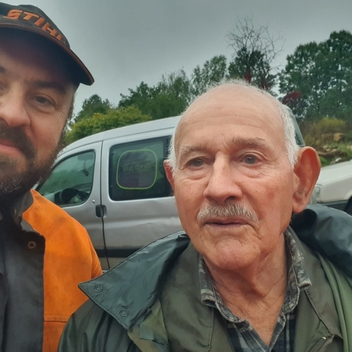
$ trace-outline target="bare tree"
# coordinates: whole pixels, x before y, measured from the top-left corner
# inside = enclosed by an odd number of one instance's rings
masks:
[[[239,19],[233,30],[227,34],[227,39],[234,52],[232,61],[229,66],[229,77],[240,77],[256,84],[264,89],[270,90],[275,84],[276,72],[280,65],[275,65],[275,61],[278,55],[282,50],[284,42],[283,38],[280,36],[276,38],[271,35],[267,26],[263,26],[255,27],[251,18],[246,18],[242,20]]]

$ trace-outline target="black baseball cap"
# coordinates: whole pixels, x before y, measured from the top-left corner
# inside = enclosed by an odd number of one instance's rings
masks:
[[[0,29],[4,28],[28,31],[46,38],[61,48],[65,54],[65,59],[69,61],[70,67],[72,67],[72,73],[75,79],[78,83],[82,83],[86,85],[93,85],[94,79],[88,69],[78,57],[70,48],[68,40],[49,17],[41,10],[38,7],[30,5],[21,5],[17,6],[0,2]]]

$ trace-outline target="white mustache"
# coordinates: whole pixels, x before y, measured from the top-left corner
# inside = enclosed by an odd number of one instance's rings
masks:
[[[231,205],[220,206],[216,205],[210,205],[205,208],[200,210],[197,216],[197,220],[201,222],[205,222],[209,219],[220,218],[232,218],[239,217],[243,219],[247,220],[252,223],[257,223],[258,221],[257,215],[241,204],[233,204]]]

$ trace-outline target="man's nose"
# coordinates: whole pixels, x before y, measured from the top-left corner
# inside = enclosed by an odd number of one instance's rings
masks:
[[[227,200],[232,199],[240,199],[242,196],[242,191],[241,186],[239,181],[241,177],[240,172],[236,169],[234,163],[233,165],[229,159],[224,158],[215,161],[212,167],[211,173],[209,176],[207,185],[204,191],[204,195],[206,198],[219,204],[225,204]]]
[[[30,119],[27,111],[25,105],[25,98],[23,94],[20,89],[13,89],[9,90],[0,96],[0,119],[6,122],[9,127],[14,127],[25,126],[30,124]]]

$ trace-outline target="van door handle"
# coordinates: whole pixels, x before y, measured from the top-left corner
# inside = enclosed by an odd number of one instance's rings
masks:
[[[96,205],[95,212],[96,210],[96,216],[100,218],[105,218],[106,216],[106,206],[104,205]]]

